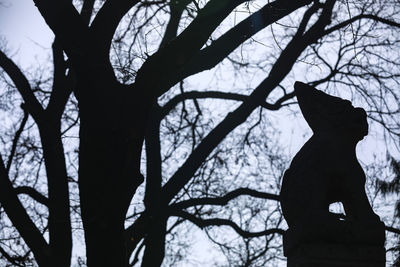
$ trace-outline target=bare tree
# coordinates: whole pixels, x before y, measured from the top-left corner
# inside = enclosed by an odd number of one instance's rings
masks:
[[[172,265],[185,258],[185,250],[191,243],[183,237],[195,227],[202,229],[227,257],[228,264],[235,266],[260,266],[282,259],[280,236],[286,227],[279,208],[280,180],[290,158],[276,125],[284,113],[293,108],[294,96],[292,85],[296,78],[347,97],[366,108],[374,129],[390,143],[399,141],[399,81],[399,3],[391,0],[352,2],[343,0],[301,1],[178,0],[174,1],[67,1],[33,0],[55,36],[52,51],[52,67],[38,67],[33,71],[23,70],[16,65],[8,51],[0,52],[2,87],[1,109],[9,118],[0,134],[2,145],[0,167],[0,219],[4,230],[0,237],[0,253],[4,261],[17,266],[70,266],[74,231],[84,233],[87,266],[159,266],[163,263]],[[203,86],[197,74],[210,70],[216,81]],[[386,229],[399,233],[395,226]]]

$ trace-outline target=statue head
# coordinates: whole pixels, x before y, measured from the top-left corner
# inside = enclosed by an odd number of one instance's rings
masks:
[[[342,99],[338,97],[332,96],[320,91],[313,87],[301,82],[297,81],[294,86],[300,108],[305,119],[315,134],[316,133],[327,132],[349,138],[355,141],[358,141],[368,134],[368,130],[367,115],[364,109],[357,107],[353,107],[350,101]]]

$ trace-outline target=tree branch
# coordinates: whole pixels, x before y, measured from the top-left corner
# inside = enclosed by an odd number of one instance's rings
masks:
[[[146,235],[147,229],[149,225],[149,219],[147,215],[148,214],[142,213],[134,222],[133,224],[128,227],[125,231],[125,234],[126,248],[129,254],[133,252],[139,243]]]
[[[43,112],[43,108],[35,96],[27,79],[16,64],[10,59],[0,50],[0,65],[8,75],[11,79],[24,100],[25,106],[29,112],[36,121],[40,120]]]
[[[190,99],[202,99],[206,98],[223,99],[228,100],[245,101],[249,99],[249,96],[235,93],[231,93],[215,91],[207,91],[203,92],[197,91],[191,91],[189,92],[185,92],[176,96],[163,106],[161,112],[161,117],[165,116],[179,103],[185,100]],[[280,104],[284,101],[294,96],[293,94],[289,95],[275,104],[270,104],[266,102],[261,103],[260,105],[265,108],[271,110],[276,110],[280,108]]]
[[[389,232],[396,233],[394,234],[400,235],[400,229],[394,228],[395,227],[385,226],[385,230]]]
[[[65,73],[67,68],[66,63],[64,59],[63,51],[56,37],[53,43],[52,47],[53,55],[53,63],[54,67],[53,84],[52,91],[48,105],[46,109],[47,113],[48,114],[56,119],[60,119],[64,111],[65,106],[72,91],[73,87],[73,82],[74,76],[73,72],[70,68],[67,76]]]
[[[63,144],[61,138],[60,127],[61,129],[60,121],[53,119],[47,123],[39,126],[40,137],[42,145],[45,166],[47,177],[49,218],[48,222],[49,226],[49,232],[50,246],[52,253],[52,260],[53,264],[58,261],[62,261],[68,266],[71,260],[72,246],[72,239],[70,211],[68,179]]]
[[[93,12],[93,8],[94,6],[95,0],[84,0],[82,8],[80,13],[83,21],[84,25],[89,25],[91,17]]]
[[[288,93],[284,95],[280,98],[271,106],[275,107],[277,108],[273,110],[276,110],[280,108],[286,104],[284,104],[282,103],[290,99],[295,97],[296,95],[294,91],[290,93]]]
[[[57,37],[72,63],[75,68],[84,71],[87,66],[87,63],[84,57],[89,48],[89,41],[88,29],[80,15],[72,4],[72,2],[67,0],[51,1],[53,0],[33,0],[39,11],[42,15],[48,25]]]
[[[135,5],[141,1],[137,0],[113,0],[111,1],[106,1],[102,8],[99,11],[93,21],[90,27],[90,31],[95,39],[96,39],[95,44],[98,49],[103,52],[108,60],[108,55],[110,48],[112,39],[115,32],[124,15]]]
[[[22,267],[27,265],[24,264],[22,265],[17,262],[19,261],[23,261],[24,259],[23,257],[13,256],[9,255],[0,245],[0,254],[5,258],[11,263],[14,265],[12,266],[18,266]]]
[[[177,75],[177,80],[180,80],[194,74],[214,67],[236,49],[236,48],[261,30],[303,6],[310,3],[312,1],[294,1],[278,0],[266,5],[258,11],[254,13],[214,41],[211,45],[201,50],[186,64],[182,68],[179,75]],[[178,81],[174,81],[175,84]]]
[[[170,16],[164,35],[162,40],[159,47],[163,47],[176,37],[179,24],[182,14],[186,7],[193,0],[180,0],[178,1],[171,1],[169,2],[170,12]]]
[[[247,100],[242,103],[237,109],[227,115],[224,120],[219,123],[203,140],[191,154],[179,169],[175,173],[164,186],[162,191],[165,204],[169,203],[173,198],[185,185],[191,178],[201,163],[225,137],[239,125],[244,122],[254,109],[259,106],[290,71],[298,58],[308,45],[316,41],[316,39],[330,21],[333,7],[335,0],[327,0],[323,10],[319,18],[315,23],[305,34],[292,39],[287,46],[282,52],[272,68],[267,78],[259,84]]]
[[[64,55],[63,50],[59,41],[57,40],[60,38],[55,38],[52,46],[53,60],[54,71],[53,78],[53,87],[52,93],[50,97],[49,103],[46,109],[50,115],[57,119],[61,118],[63,111],[64,113],[65,106],[75,84],[76,74],[70,66],[69,70],[67,64],[67,63],[64,59]],[[90,21],[91,16],[93,11],[95,0],[84,0],[80,15],[84,25],[88,26]],[[66,74],[66,69],[68,69],[68,74]]]
[[[18,194],[25,194],[29,196],[36,201],[46,206],[49,206],[49,202],[48,198],[44,196],[33,188],[28,186],[20,186],[15,188],[15,193]]]
[[[49,246],[44,239],[42,235],[30,218],[25,209],[19,200],[6,172],[2,158],[0,156],[0,201],[7,215],[26,243],[32,251],[36,260],[39,265],[47,266],[50,254]]]
[[[161,190],[162,178],[162,163],[161,154],[160,131],[160,107],[156,102],[153,106],[146,129],[145,138],[146,164],[146,181],[144,202],[146,209],[156,214],[160,212],[156,209],[160,206],[157,199],[159,195]]]
[[[285,231],[283,229],[277,228],[267,229],[263,231],[257,232],[249,232],[242,229],[235,223],[229,220],[225,219],[216,218],[210,219],[202,219],[191,214],[183,211],[176,211],[171,215],[183,218],[190,221],[197,226],[202,229],[209,226],[229,226],[235,230],[239,235],[245,238],[251,238],[269,235],[272,234],[276,234],[283,235]]]
[[[135,83],[140,88],[147,88],[147,94],[151,95],[155,97],[160,95],[170,88],[169,80],[172,73],[175,75],[176,71],[182,67],[194,54],[198,52],[208,39],[212,33],[219,25],[231,12],[235,8],[247,0],[211,0],[202,8],[196,17],[183,32],[147,59],[137,73]],[[160,73],[155,79],[153,73]]]
[[[232,191],[221,197],[209,198],[211,197],[197,198],[186,200],[172,204],[169,207],[172,209],[182,210],[193,206],[204,205],[217,205],[222,206],[227,204],[231,200],[239,196],[247,195],[258,198],[274,200],[278,201],[280,200],[279,195],[272,194],[258,191],[247,188],[240,188]]]
[[[25,109],[24,112],[24,116],[19,127],[19,128],[16,132],[14,137],[10,154],[7,161],[6,170],[7,174],[9,173],[14,155],[15,155],[17,144],[24,128],[28,119],[29,115],[27,111]]]
[[[331,27],[327,29],[323,32],[323,35],[327,35],[348,25],[358,20],[365,19],[369,19],[391,26],[395,27],[400,28],[400,23],[393,21],[371,14],[360,14],[358,15],[353,17],[349,19]]]

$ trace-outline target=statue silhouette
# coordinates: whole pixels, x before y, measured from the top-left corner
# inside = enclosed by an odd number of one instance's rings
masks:
[[[302,114],[313,131],[313,135],[294,157],[289,168],[284,175],[280,196],[282,210],[289,227],[284,242],[285,255],[299,243],[310,242],[323,242],[355,244],[383,245],[385,239],[384,226],[369,204],[364,188],[366,179],[365,174],[356,157],[356,145],[368,132],[367,114],[363,109],[353,107],[350,101],[326,94],[304,83],[296,82],[294,88]],[[342,202],[346,215],[344,219],[335,214],[329,212],[329,205],[335,202]]]

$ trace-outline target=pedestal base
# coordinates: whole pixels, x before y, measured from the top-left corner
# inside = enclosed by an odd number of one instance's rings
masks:
[[[289,253],[287,263],[287,267],[385,267],[385,249],[382,247],[340,244],[327,244],[300,244]]]

